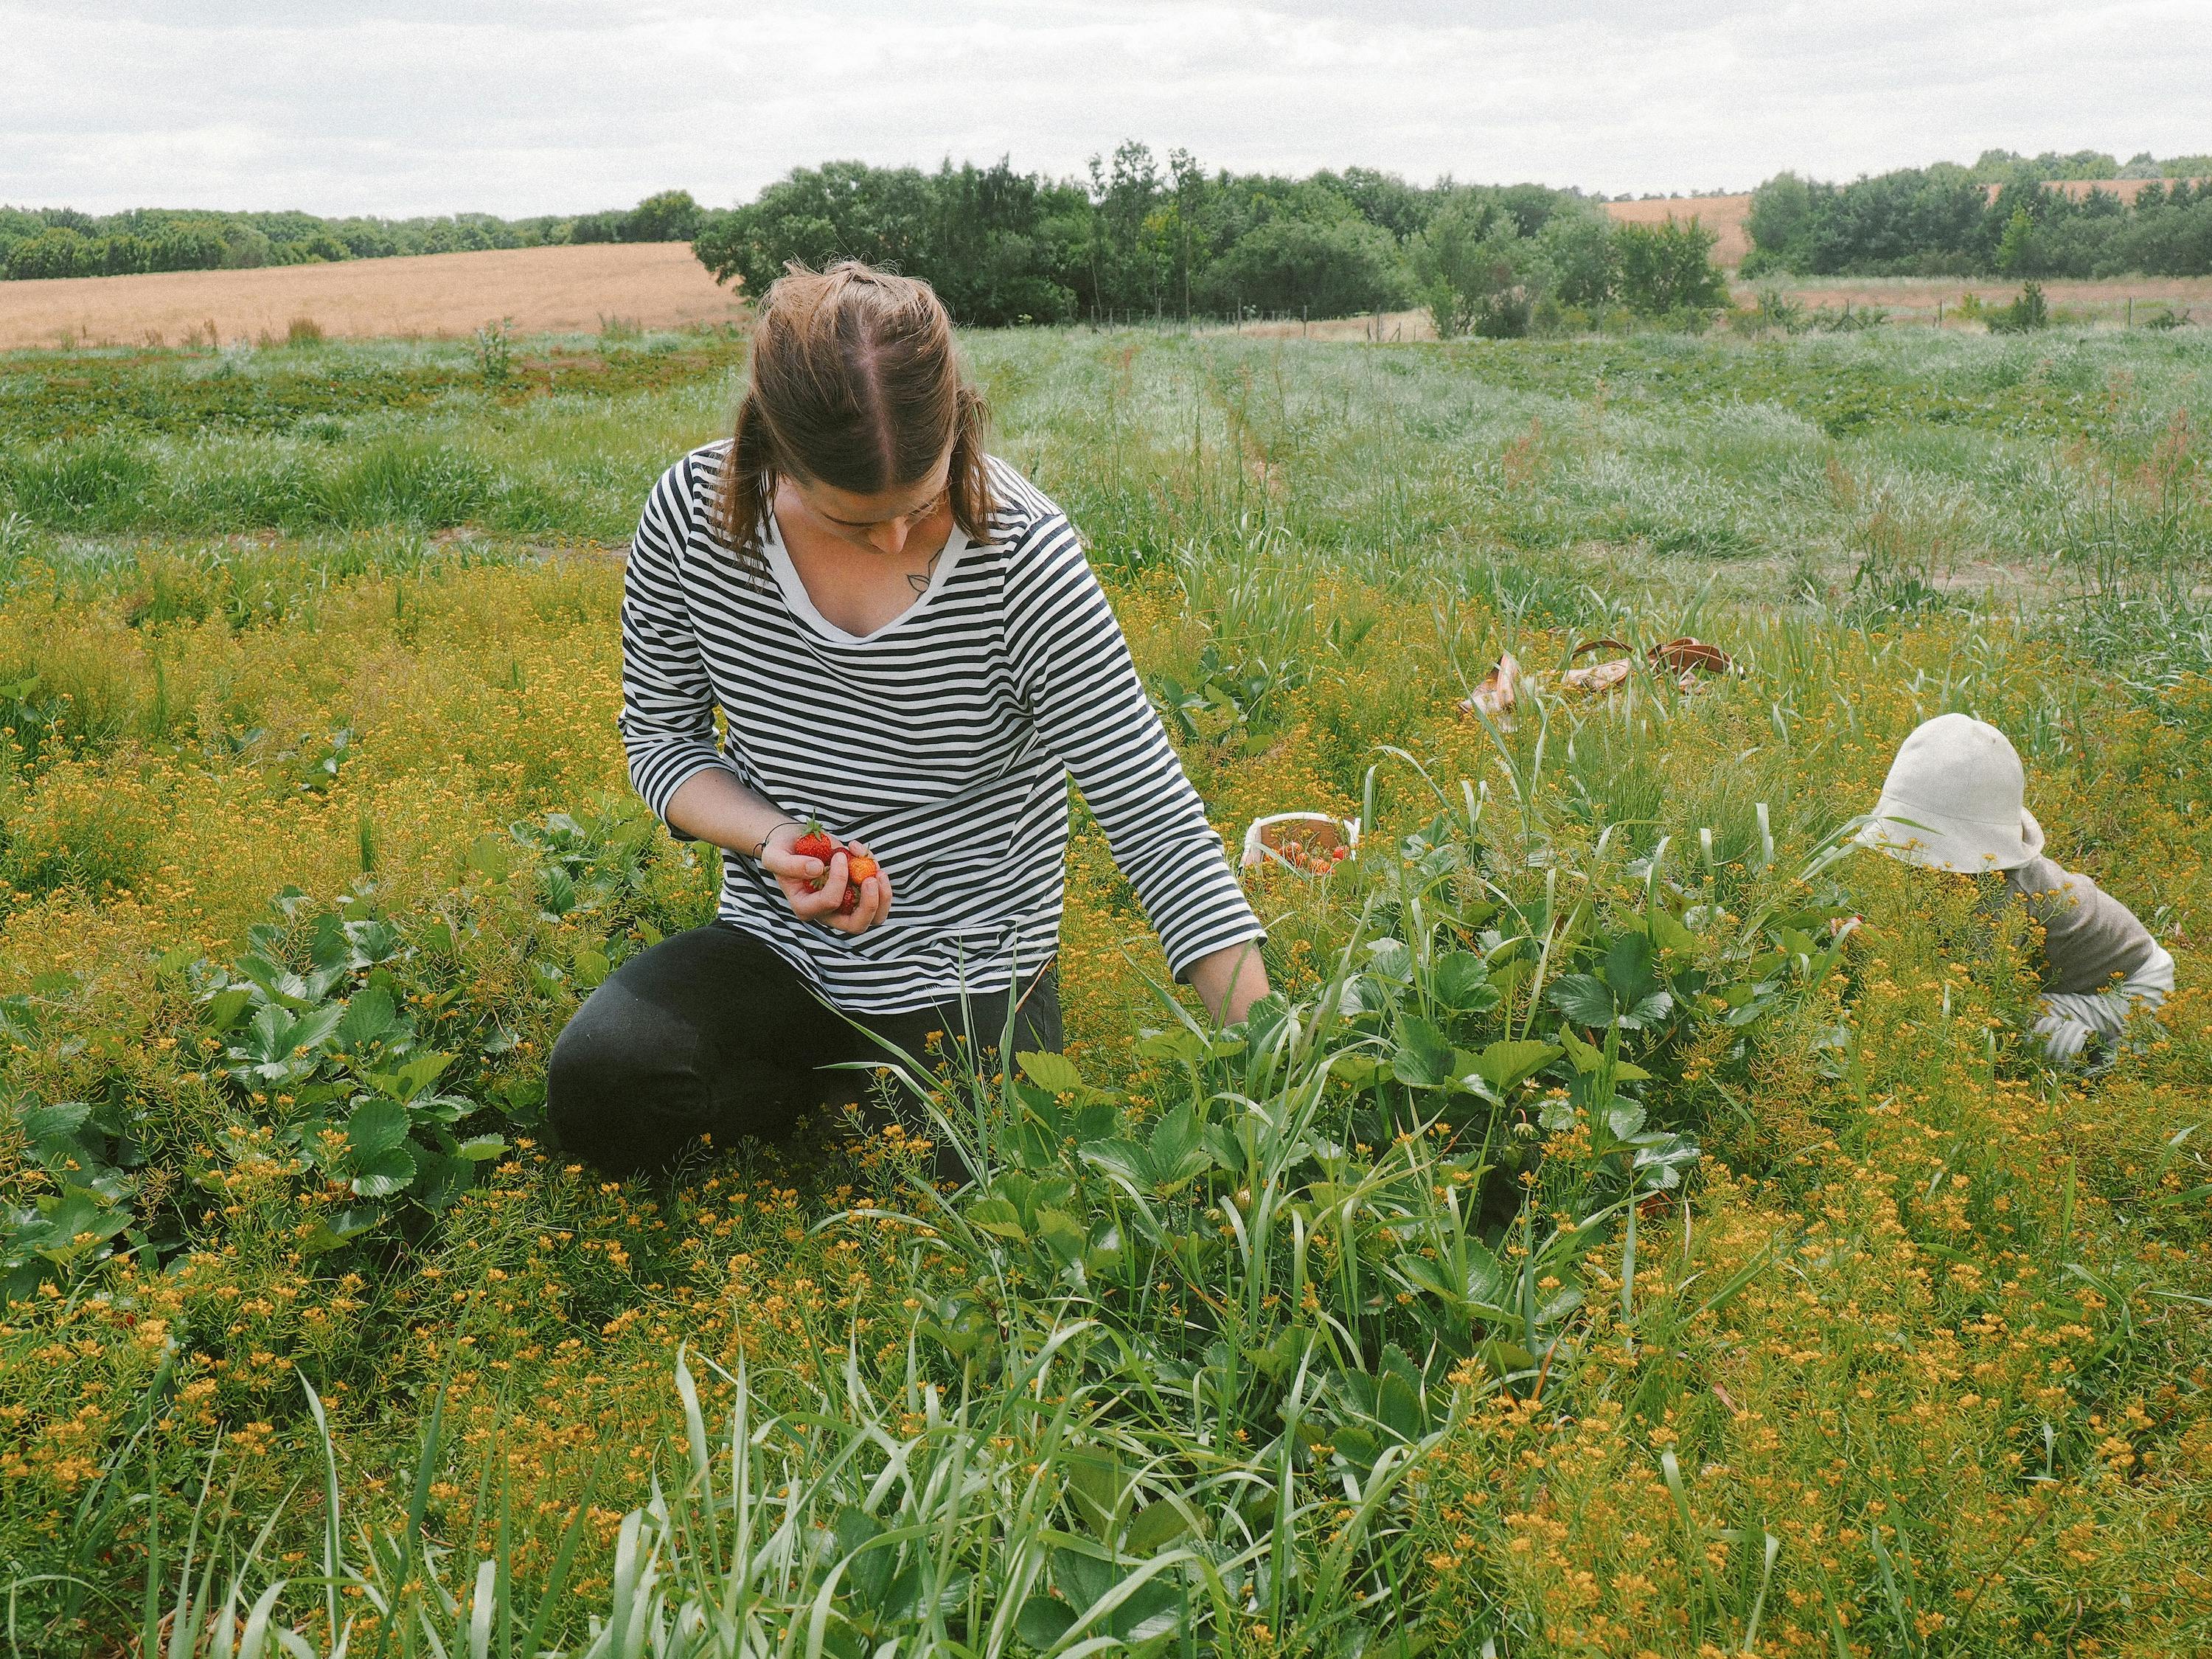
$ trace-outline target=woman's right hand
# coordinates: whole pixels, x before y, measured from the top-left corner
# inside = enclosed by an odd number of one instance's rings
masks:
[[[776,880],[793,913],[803,921],[814,921],[851,935],[866,932],[889,915],[894,894],[888,876],[880,870],[860,883],[860,899],[849,915],[839,911],[848,881],[847,852],[866,855],[868,849],[857,841],[837,851],[826,864],[820,860],[794,854],[789,848],[804,831],[799,825],[787,821],[769,831],[757,861]]]

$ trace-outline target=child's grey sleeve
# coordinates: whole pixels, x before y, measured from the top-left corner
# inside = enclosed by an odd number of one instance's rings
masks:
[[[2006,874],[2008,884],[2026,899],[2031,914],[2045,928],[2044,951],[2049,969],[2045,985],[2051,994],[2102,994],[2115,987],[2137,984],[2164,962],[2164,989],[2171,989],[2172,962],[2138,917],[2126,906],[2086,876],[2066,870],[2046,859],[2038,859]]]
[[[2078,1059],[2094,1039],[2116,1048],[2123,1042],[2131,1019],[2160,1007],[2174,983],[2174,966],[2172,956],[2154,944],[2150,958],[2112,991],[2092,994],[2049,993],[2040,999],[2045,1012],[2032,1028],[2043,1037],[2046,1057],[2062,1062]]]

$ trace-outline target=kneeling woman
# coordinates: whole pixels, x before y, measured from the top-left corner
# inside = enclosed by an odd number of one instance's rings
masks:
[[[927,285],[845,263],[823,274],[793,270],[765,295],[733,439],[695,451],[670,469],[651,492],[628,561],[623,609],[623,738],[634,785],[676,834],[727,849],[718,919],[633,957],[590,996],[551,1054],[548,1109],[564,1148],[613,1173],[651,1169],[701,1135],[777,1137],[827,1092],[823,1066],[884,1057],[884,1042],[919,1056],[934,1031],[995,1043],[1012,1010],[1017,1051],[1059,1047],[1061,1024],[1054,977],[1071,773],[1163,941],[1170,968],[1227,1022],[1267,991],[1256,921],[1134,672],[1124,638],[1065,515],[1011,466],[984,453],[981,398],[963,381],[948,316]],[[826,857],[806,835],[816,820],[841,844]]]

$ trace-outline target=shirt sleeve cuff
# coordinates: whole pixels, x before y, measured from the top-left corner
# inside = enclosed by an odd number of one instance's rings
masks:
[[[720,769],[735,779],[737,772],[718,757],[704,756],[655,778],[655,793],[648,795],[640,792],[655,814],[665,826],[672,838],[679,842],[695,842],[699,839],[675,825],[667,817],[668,808],[686,781],[707,770]]]

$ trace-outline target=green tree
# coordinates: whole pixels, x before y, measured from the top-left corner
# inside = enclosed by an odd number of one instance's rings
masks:
[[[793,260],[819,269],[842,257],[903,272],[917,270],[928,246],[933,215],[928,180],[915,168],[878,169],[858,161],[836,161],[815,169],[796,168],[787,178],[768,186],[753,204],[708,218],[693,240],[694,251],[720,282],[738,281],[750,295],[762,294]]]
[[[248,225],[234,222],[223,223],[221,234],[224,247],[222,267],[231,269],[259,268],[273,262],[273,245],[267,235]]]
[[[1426,224],[1435,205],[1435,191],[1409,184],[1401,177],[1357,166],[1345,169],[1341,174],[1317,173],[1314,181],[1341,194],[1365,220],[1383,228],[1399,243],[1419,233]]]
[[[620,220],[617,239],[624,242],[689,241],[698,233],[702,211],[688,190],[671,190],[645,198]]]
[[[1652,318],[1700,315],[1723,307],[1729,302],[1725,278],[1709,257],[1717,236],[1693,217],[1686,222],[1670,219],[1654,225],[1625,224],[1616,228],[1614,240],[1619,263],[1619,296],[1637,314]]]
[[[1172,234],[1175,254],[1175,292],[1186,318],[1192,313],[1193,278],[1196,261],[1202,256],[1200,222],[1209,195],[1210,183],[1196,156],[1186,149],[1170,149],[1169,160],[1172,190]]]
[[[1521,236],[1510,216],[1492,200],[1474,191],[1462,191],[1437,209],[1425,228],[1408,244],[1407,258],[1420,295],[1440,338],[1455,338],[1473,333],[1498,337],[1525,333],[1540,286],[1542,263],[1534,243]]]
[[[1081,299],[1094,314],[1153,311],[1164,307],[1176,237],[1173,214],[1162,211],[1164,192],[1158,163],[1148,146],[1132,138],[1117,146],[1110,159],[1092,155],[1088,167],[1091,211],[1087,254],[1088,282],[1078,282]]]
[[[2033,281],[2025,283],[2019,296],[2008,305],[1989,313],[1988,326],[1993,333],[2024,333],[2045,328],[2049,325],[2048,310],[2042,287]]]
[[[1549,294],[1561,305],[1594,312],[1613,299],[1620,277],[1613,224],[1601,209],[1585,209],[1553,216],[1535,235],[1536,247],[1547,269]]]
[[[614,210],[576,216],[569,223],[568,240],[574,244],[606,244],[623,241],[622,228],[624,215]],[[441,235],[448,234],[438,227],[433,227]]]
[[[1808,245],[1814,212],[1814,190],[1794,173],[1784,172],[1762,183],[1753,192],[1746,228],[1753,248],[1742,264],[1742,273],[1747,279],[1767,272],[1806,268]]]
[[[1398,248],[1388,232],[1352,214],[1328,222],[1282,215],[1262,222],[1236,240],[1207,270],[1203,291],[1210,305],[1222,308],[1241,304],[1265,312],[1307,313],[1316,318],[1345,316],[1396,306],[1407,297],[1407,283]]]
[[[908,272],[930,280],[956,319],[968,325],[996,325],[1069,320],[1077,313],[1077,297],[1066,276],[1077,262],[1080,244],[1075,214],[1084,204],[1080,191],[1013,170],[1008,157],[987,168],[945,163],[929,181],[931,228]]]
[[[88,238],[72,228],[52,226],[15,245],[9,253],[7,273],[10,280],[33,280],[65,277],[94,273],[91,268],[96,257],[96,239]]]
[[[1996,251],[1995,262],[1997,270],[2008,274],[2033,272],[2039,269],[2033,248],[2035,222],[2025,207],[2016,207],[2008,216]]]

